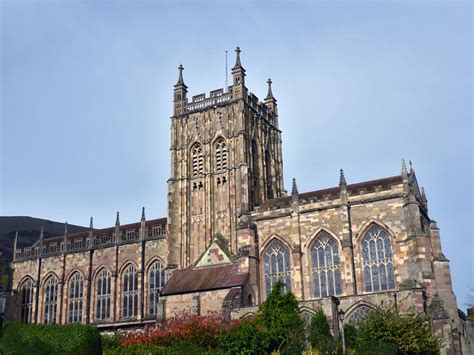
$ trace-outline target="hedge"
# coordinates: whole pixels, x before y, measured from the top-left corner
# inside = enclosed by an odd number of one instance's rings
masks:
[[[5,326],[3,335],[0,341],[0,353],[16,355],[27,354],[102,354],[102,338],[96,327],[77,324],[61,325],[42,325],[30,324],[12,323]]]

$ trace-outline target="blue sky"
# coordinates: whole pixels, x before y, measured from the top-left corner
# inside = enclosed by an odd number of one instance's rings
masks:
[[[166,182],[169,172],[170,117],[172,113],[172,88],[177,78],[177,66],[181,61],[185,67],[184,76],[191,95],[223,87],[225,82],[225,50],[229,51],[232,65],[235,45],[242,47],[242,62],[247,71],[247,87],[261,99],[266,95],[266,78],[272,77],[274,94],[278,100],[283,142],[285,183],[288,189],[292,177],[296,177],[300,192],[338,185],[338,170],[344,167],[348,184],[400,174],[401,158],[413,160],[419,183],[426,188],[431,216],[441,229],[444,252],[451,261],[455,289],[460,307],[467,301],[469,285],[473,285],[473,202],[472,57],[472,9],[469,1],[372,1],[276,2],[44,1],[0,1],[1,18],[1,134],[0,215],[26,215],[84,225],[92,215],[97,227],[112,226],[118,209],[123,223],[139,220],[141,206],[146,206],[148,219],[166,215]]]

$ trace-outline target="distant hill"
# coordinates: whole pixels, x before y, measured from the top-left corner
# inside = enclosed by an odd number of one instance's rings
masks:
[[[3,252],[3,258],[6,269],[13,258],[13,246],[16,232],[18,231],[18,248],[22,248],[30,246],[39,239],[41,227],[43,225],[44,233],[44,239],[64,234],[64,223],[56,222],[44,219],[21,216],[16,216],[6,217],[0,216],[0,251]],[[88,228],[80,226],[72,225],[68,224],[68,233],[74,233],[88,230]]]

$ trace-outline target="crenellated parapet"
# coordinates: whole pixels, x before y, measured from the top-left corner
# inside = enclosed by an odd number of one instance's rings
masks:
[[[119,226],[117,234],[116,228],[112,227],[101,229],[96,229],[89,231],[58,236],[42,240],[37,242],[31,246],[20,249],[15,249],[15,257],[14,262],[16,262],[43,257],[50,257],[87,251],[112,247],[116,245],[121,245],[141,242],[142,238],[146,241],[150,240],[165,239],[167,235],[166,218],[145,221],[144,230],[140,222]]]

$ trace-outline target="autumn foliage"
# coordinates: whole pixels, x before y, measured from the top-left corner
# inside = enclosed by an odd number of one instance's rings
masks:
[[[120,334],[117,339],[122,346],[127,346],[139,344],[154,344],[168,346],[176,343],[185,342],[193,344],[209,349],[217,347],[219,338],[224,333],[234,328],[241,323],[239,320],[231,320],[225,319],[219,315],[211,314],[206,316],[186,315],[177,316],[158,322],[152,326],[148,326],[144,329]]]

